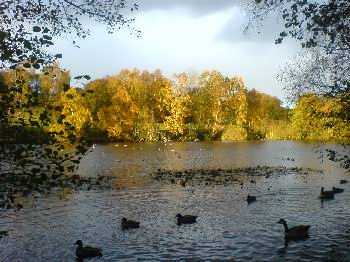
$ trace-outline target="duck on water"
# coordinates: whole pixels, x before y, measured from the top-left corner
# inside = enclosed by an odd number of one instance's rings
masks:
[[[126,219],[127,218],[123,217],[121,223],[121,228],[124,230],[135,228],[139,228],[140,226],[140,222],[135,221]]]
[[[185,215],[177,214],[176,216],[177,220],[177,224],[179,225],[184,224],[191,224],[196,223],[197,216],[189,215]]]
[[[256,201],[256,196],[253,196],[248,194],[247,199],[248,204],[249,204]]]
[[[277,223],[281,224],[284,226],[285,234],[285,239],[288,240],[300,240],[308,238],[308,231],[310,227],[310,225],[300,225],[289,228],[286,221],[285,220],[281,218]]]
[[[102,255],[102,250],[99,248],[98,248],[87,246],[84,247],[83,244],[82,240],[77,240],[75,243],[75,245],[77,245],[76,251],[76,255],[79,260],[81,261],[81,260],[86,258],[101,257]]]
[[[334,199],[334,196],[335,192],[333,190],[325,191],[323,186],[322,188],[321,186],[320,199],[324,200],[325,199]]]
[[[344,192],[344,189],[342,188],[332,187],[332,191],[335,193],[340,193]]]

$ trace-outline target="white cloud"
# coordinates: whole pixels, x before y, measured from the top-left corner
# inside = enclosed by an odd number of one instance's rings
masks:
[[[227,9],[236,6],[245,0],[139,0],[140,11],[159,10],[163,10],[168,11],[171,9],[185,9],[196,15],[205,15],[213,13]]]

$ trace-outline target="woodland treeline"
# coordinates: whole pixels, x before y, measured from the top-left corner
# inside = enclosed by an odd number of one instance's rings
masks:
[[[56,134],[58,140],[68,136],[81,137],[91,142],[128,141],[134,142],[175,140],[180,141],[209,140],[238,140],[281,139],[350,141],[350,124],[347,120],[350,96],[348,93],[333,97],[314,94],[305,94],[298,98],[293,109],[283,107],[279,99],[255,90],[248,90],[241,77],[228,77],[215,70],[199,73],[178,73],[171,79],[166,77],[158,70],[153,72],[134,70],[123,70],[115,75],[91,81],[82,88],[71,87],[71,77],[69,71],[60,69],[57,63],[50,66],[46,66],[40,71],[19,66],[14,69],[0,71],[0,89],[8,91],[7,95],[12,96],[12,103],[16,104],[9,113],[8,122],[13,128],[2,129],[2,133],[11,132],[8,137],[15,138],[16,142],[39,141],[43,142],[48,135]],[[30,109],[21,110],[20,104],[26,104],[32,97],[36,98]],[[12,90],[10,86],[17,86],[17,90]],[[7,134],[0,134],[4,138]]]

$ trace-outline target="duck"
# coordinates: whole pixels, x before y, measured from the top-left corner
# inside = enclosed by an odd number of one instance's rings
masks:
[[[76,251],[76,255],[78,259],[83,259],[87,258],[100,257],[102,256],[102,250],[99,248],[98,248],[87,246],[84,247],[83,244],[82,240],[77,240],[75,243],[75,245],[77,245]]]
[[[177,214],[176,216],[177,220],[177,224],[179,225],[184,224],[191,224],[196,223],[197,216],[189,215],[185,215]]]
[[[247,199],[248,204],[249,204],[256,201],[256,196],[253,196],[248,194]]]
[[[340,182],[340,184],[344,184],[348,183],[348,180],[344,179],[341,179]]]
[[[283,219],[281,218],[277,223],[281,224],[284,226],[285,232],[285,239],[288,240],[297,240],[304,239],[308,237],[308,231],[310,227],[310,225],[300,225],[290,228],[288,228],[287,222]]]
[[[121,221],[121,226],[123,230],[135,228],[139,228],[140,226],[140,222],[135,221],[126,219],[124,216]]]
[[[332,190],[334,193],[340,193],[344,192],[344,189],[342,188],[333,187]]]
[[[334,197],[334,192],[333,190],[327,191],[324,190],[324,187],[321,187],[320,198],[323,199],[333,199]]]
[[[0,239],[3,237],[8,236],[8,231],[6,230],[2,230],[4,231],[0,231]]]
[[[180,180],[179,183],[182,187],[185,187],[186,185],[186,180],[184,179],[182,180]]]

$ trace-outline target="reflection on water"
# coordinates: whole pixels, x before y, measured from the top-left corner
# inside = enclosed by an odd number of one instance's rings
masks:
[[[62,192],[42,198],[35,199],[21,211],[0,211],[0,230],[9,230],[9,235],[0,239],[0,261],[21,261],[25,262],[50,261],[74,261],[75,248],[73,244],[79,238],[86,244],[102,248],[104,256],[88,261],[173,261],[177,260],[188,261],[244,261],[350,261],[350,254],[348,250],[350,242],[350,184],[341,185],[346,191],[341,194],[337,194],[334,200],[321,203],[318,197],[321,185],[327,188],[339,185],[339,180],[347,177],[343,170],[326,161],[320,162],[313,150],[314,145],[288,142],[268,142],[264,143],[177,143],[165,145],[155,144],[141,144],[125,146],[99,145],[86,157],[80,169],[81,174],[92,176],[101,174],[117,176],[115,189],[108,191]],[[145,175],[160,168],[181,170],[186,169],[247,167],[252,165],[293,166],[324,170],[324,173],[295,174],[256,179],[256,183],[244,183],[243,189],[239,184],[184,187],[178,185],[155,183]],[[285,247],[282,225],[275,223],[281,218],[285,218],[290,226],[301,224],[311,224],[309,240],[291,242]],[[175,217],[177,213],[198,215],[198,223],[191,225],[177,226]],[[121,216],[141,221],[141,229],[122,231],[120,227]],[[248,206],[246,199],[248,193],[257,196],[257,201]],[[248,177],[239,178],[248,181]]]

